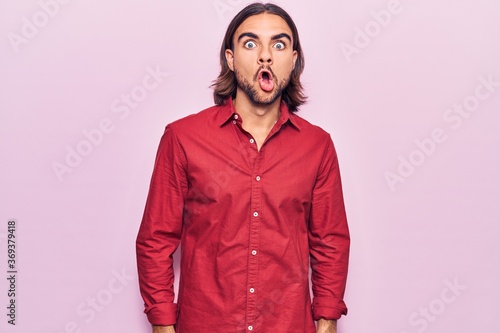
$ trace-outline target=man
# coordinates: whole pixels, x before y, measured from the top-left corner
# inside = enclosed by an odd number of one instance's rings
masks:
[[[147,315],[155,333],[242,332],[277,333],[336,333],[336,319],[348,311],[343,301],[348,265],[349,238],[336,153],[330,136],[320,128],[310,124],[294,113],[305,100],[300,82],[304,61],[296,26],[287,13],[276,5],[255,3],[244,8],[230,23],[221,48],[221,72],[213,86],[216,106],[169,124],[160,143],[144,215],[137,239],[137,256],[140,286]],[[180,279],[178,304],[174,303],[173,254],[181,243]],[[312,303],[309,293],[309,265],[314,299]]]

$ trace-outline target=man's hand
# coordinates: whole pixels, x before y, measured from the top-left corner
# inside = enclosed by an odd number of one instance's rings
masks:
[[[332,320],[320,319],[317,323],[317,328],[316,333],[337,333],[337,322],[336,320]]]
[[[165,326],[161,326],[153,325],[153,333],[175,333],[175,330],[173,325]]]

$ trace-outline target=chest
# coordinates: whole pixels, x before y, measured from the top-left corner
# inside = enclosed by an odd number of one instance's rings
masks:
[[[207,138],[197,141],[205,143],[196,149],[186,152],[187,162],[187,174],[189,186],[189,192],[210,202],[215,201],[241,199],[247,198],[257,191],[276,200],[276,204],[292,200],[309,201],[316,180],[322,153],[317,147],[300,137],[299,133],[289,131],[271,136],[258,151],[256,140],[253,136],[228,132],[226,136]],[[263,141],[267,138],[259,138]]]

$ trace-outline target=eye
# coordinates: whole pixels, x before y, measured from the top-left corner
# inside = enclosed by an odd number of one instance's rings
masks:
[[[249,41],[245,42],[244,46],[249,49],[252,49],[256,47],[256,43],[252,41]]]
[[[278,43],[274,44],[274,48],[279,49],[277,50],[281,50],[285,48],[285,44],[282,42],[276,42]]]

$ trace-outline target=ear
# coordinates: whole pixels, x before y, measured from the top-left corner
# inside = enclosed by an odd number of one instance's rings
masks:
[[[298,55],[298,54],[296,50],[294,50],[293,53],[293,61],[292,72],[295,68],[296,63]]]
[[[234,54],[232,50],[230,49],[226,49],[225,53],[226,61],[228,65],[228,67],[232,70],[230,71],[234,71]]]

